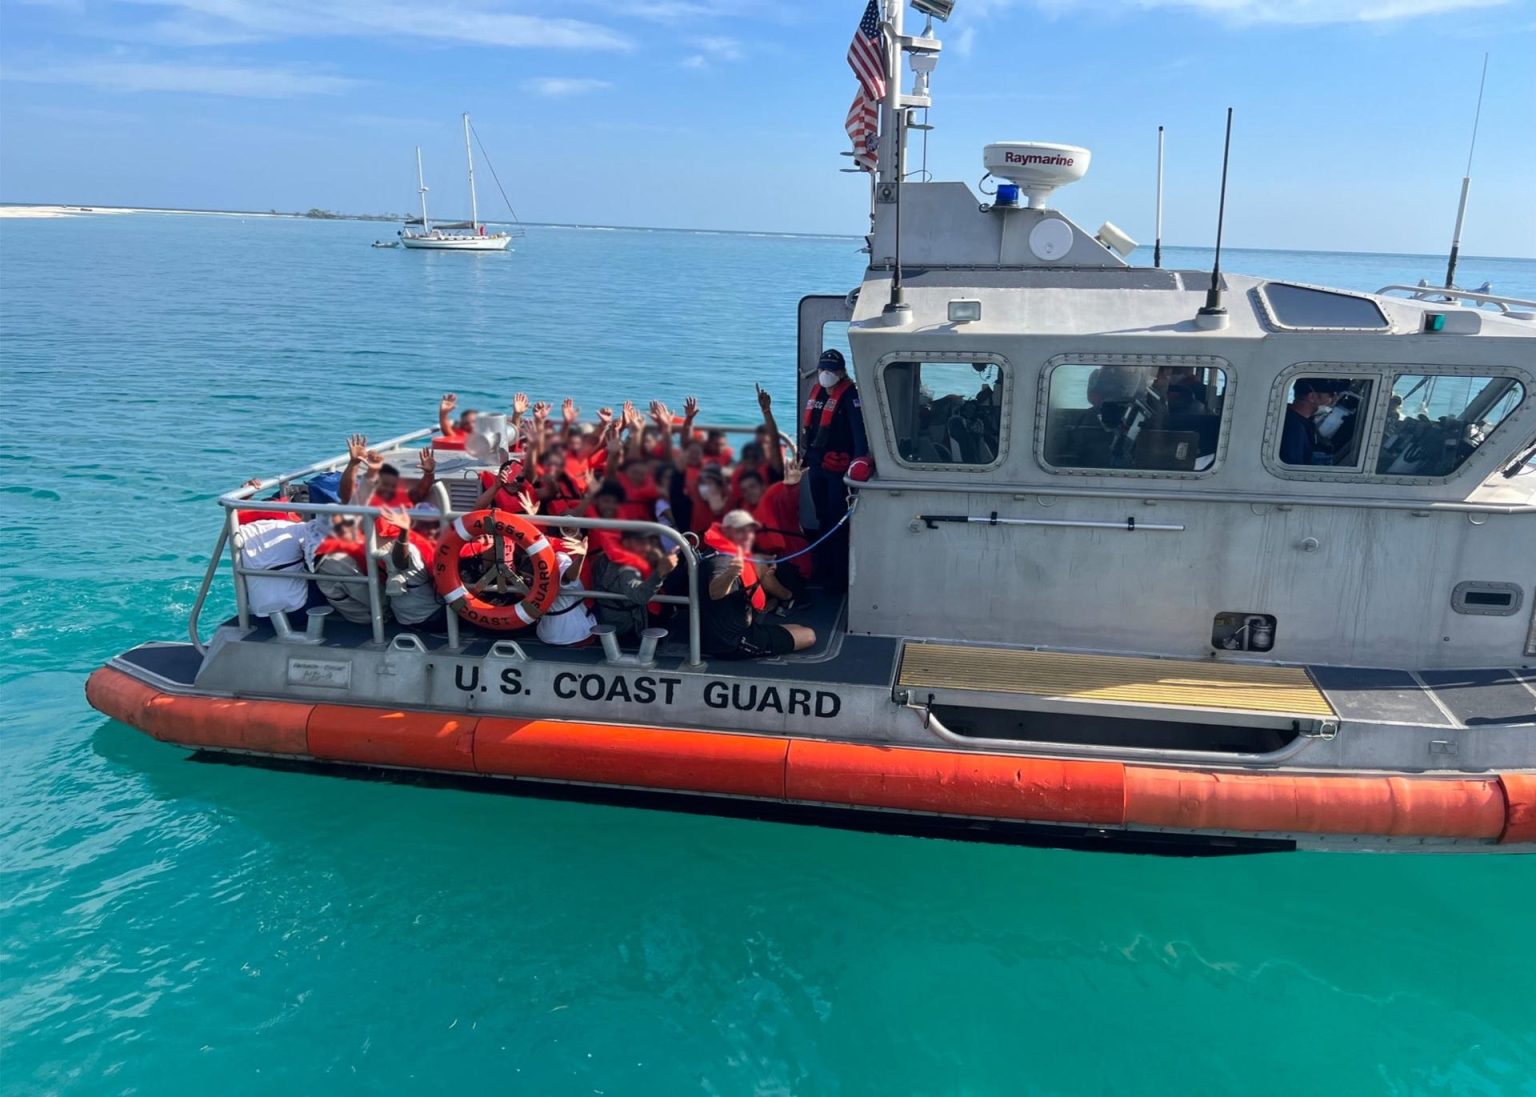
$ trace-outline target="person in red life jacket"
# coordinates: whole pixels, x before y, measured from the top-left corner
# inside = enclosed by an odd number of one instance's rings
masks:
[[[759,524],[749,511],[733,510],[708,529],[702,539],[700,581],[707,595],[701,604],[701,638],[705,652],[717,658],[740,659],[781,656],[812,647],[817,640],[813,629],[802,626],[766,622],[763,618],[768,609],[771,577],[760,571],[751,556]]]
[[[614,626],[621,638],[636,639],[649,622],[648,606],[660,591],[667,578],[678,565],[678,549],[665,550],[657,537],[639,531],[625,530],[614,537],[611,531],[595,531],[592,539],[593,545],[601,548],[601,552],[593,557],[592,577],[594,589],[621,595],[623,600],[598,600],[595,605],[597,622]]]
[[[838,595],[847,590],[849,538],[846,524],[831,533],[848,511],[848,493],[842,477],[854,459],[867,455],[867,443],[859,396],[840,351],[830,348],[820,356],[816,383],[812,387],[801,425],[801,454],[822,540],[815,551],[817,574],[830,592]]]
[[[552,446],[544,456],[533,485],[535,495],[543,512],[555,516],[565,515],[579,508],[585,500],[585,491],[568,472],[568,455],[563,446]]]
[[[450,392],[443,395],[439,405],[439,425],[441,438],[448,442],[462,444],[465,438],[474,432],[477,418],[476,409],[463,409],[455,421],[452,417],[457,405],[457,395]]]
[[[414,523],[438,517],[434,508],[430,510],[387,510],[382,517],[398,532],[392,538],[379,541],[374,553],[383,574],[385,594],[391,614],[403,625],[416,626],[425,624],[440,616],[442,604],[435,591],[431,568],[436,549],[435,543],[413,527]]]
[[[718,464],[723,468],[731,465],[735,459],[734,451],[728,443],[725,431],[718,429],[710,429],[701,443],[702,458],[707,462]]]
[[[755,542],[758,554],[778,560],[793,556],[792,560],[778,564],[776,569],[782,583],[793,592],[797,601],[803,596],[807,582],[813,575],[812,554],[805,551],[810,543],[803,533],[800,515],[800,483],[803,473],[799,468],[792,468],[786,471],[785,480],[767,486],[760,499],[751,509],[760,526]],[[797,581],[790,572],[798,573]]]
[[[624,490],[625,500],[621,517],[634,521],[650,521],[656,518],[656,505],[661,495],[649,462],[637,458],[624,461],[617,481]]]
[[[242,525],[257,521],[268,520],[300,522],[306,519],[296,513],[271,507],[266,509],[242,509],[237,511],[237,523]],[[283,484],[277,495],[265,501],[271,503],[287,502],[287,485]],[[249,490],[259,489],[263,482],[261,478],[255,477],[245,482],[242,487]]]

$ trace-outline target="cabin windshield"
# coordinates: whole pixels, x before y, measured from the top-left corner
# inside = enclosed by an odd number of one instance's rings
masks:
[[[1522,403],[1526,391],[1518,381],[1503,377],[1421,374],[1398,374],[1394,380],[1383,427],[1383,438],[1376,466],[1377,475],[1439,477],[1451,475],[1484,444],[1496,428]]]
[[[1004,362],[978,359],[974,361],[950,361],[938,362],[896,361],[885,364],[883,371],[885,392],[898,455],[904,463],[923,465],[956,465],[982,467],[995,465],[1002,457],[1002,420],[1006,403]]]

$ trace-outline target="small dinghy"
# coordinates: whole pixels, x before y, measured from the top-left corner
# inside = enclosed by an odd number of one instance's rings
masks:
[[[371,246],[374,248],[398,248],[400,245],[398,241],[392,241],[376,240]]]

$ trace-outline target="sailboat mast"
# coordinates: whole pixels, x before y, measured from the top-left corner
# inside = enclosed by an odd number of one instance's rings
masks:
[[[422,231],[424,235],[429,231],[426,199],[427,189],[424,183],[420,146],[416,146],[416,156],[418,172],[418,189],[421,209]]]
[[[478,219],[477,198],[474,177],[474,168],[471,144],[470,116],[466,111],[463,115],[464,131],[468,172],[468,178],[471,202],[472,221],[473,231],[478,235],[480,227]]]

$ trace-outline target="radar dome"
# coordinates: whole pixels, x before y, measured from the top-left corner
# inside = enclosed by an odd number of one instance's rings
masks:
[[[996,142],[984,147],[984,167],[992,176],[1020,185],[1032,207],[1041,208],[1056,188],[1078,181],[1086,174],[1091,158],[1090,150],[1077,146],[1037,142]]]

